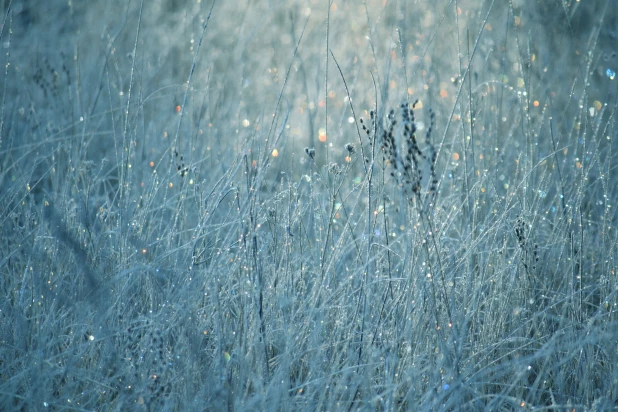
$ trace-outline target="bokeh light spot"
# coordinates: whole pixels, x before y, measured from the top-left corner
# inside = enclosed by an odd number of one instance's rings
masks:
[[[602,106],[602,103],[601,102],[597,100],[598,101],[594,101],[593,106],[597,111],[601,110]]]
[[[323,143],[327,141],[326,129],[324,128],[320,128],[319,130],[318,137],[319,141]]]

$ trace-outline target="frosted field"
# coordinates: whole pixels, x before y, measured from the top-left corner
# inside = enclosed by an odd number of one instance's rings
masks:
[[[107,1],[2,1],[0,107],[0,410],[156,411],[277,410],[337,411],[610,410],[618,405],[618,326],[616,118],[618,11],[611,1],[413,1],[157,0]]]

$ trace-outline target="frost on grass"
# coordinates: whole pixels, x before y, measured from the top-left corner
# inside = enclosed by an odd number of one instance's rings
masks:
[[[616,404],[616,196],[616,59],[614,26],[618,15],[610,0],[565,3],[524,0],[477,5],[460,2],[322,2],[261,1],[225,2],[212,2],[70,2],[51,0],[44,5],[23,1],[4,7],[0,127],[0,281],[5,299],[0,300],[0,410],[415,410],[607,409]]]

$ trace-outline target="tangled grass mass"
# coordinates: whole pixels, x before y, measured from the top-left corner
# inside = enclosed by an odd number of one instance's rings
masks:
[[[3,0],[0,36],[2,71],[0,85],[0,411],[606,411],[618,409],[618,125],[617,117],[618,11],[612,0],[432,0],[303,0],[135,0],[129,1]]]

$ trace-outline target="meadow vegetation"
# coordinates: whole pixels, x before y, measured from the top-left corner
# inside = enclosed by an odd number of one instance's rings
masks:
[[[0,230],[0,410],[158,411],[211,410],[445,410],[610,410],[618,405],[618,293],[617,170],[613,160],[617,142],[618,11],[611,0],[434,0],[348,0],[130,1],[4,0],[0,36]]]

